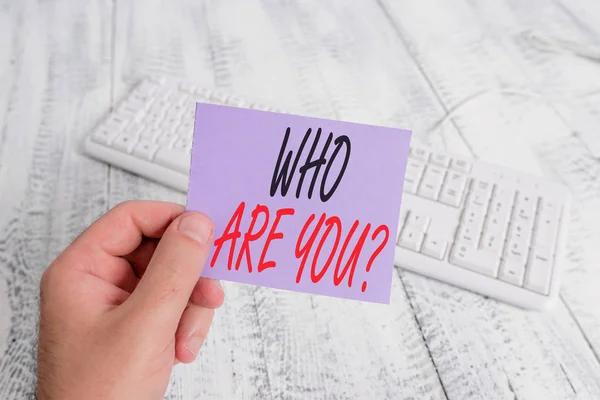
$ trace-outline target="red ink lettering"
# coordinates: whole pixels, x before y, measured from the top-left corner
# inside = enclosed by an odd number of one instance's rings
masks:
[[[389,238],[389,228],[385,225],[380,225],[373,233],[371,239],[374,240],[378,236],[381,231],[385,231],[385,237],[381,244],[377,247],[369,259],[367,265],[366,270],[367,274],[370,271],[372,263],[382,250],[385,246]],[[364,281],[361,287],[362,292],[365,292],[367,287],[367,283],[368,282]]]
[[[275,261],[264,261],[266,256],[267,251],[271,241],[276,240],[282,239],[284,236],[282,232],[277,232],[276,230],[281,218],[286,215],[293,215],[296,211],[292,208],[285,208],[277,210],[275,219],[267,237],[261,255],[258,266],[258,271],[259,273],[268,268],[273,268],[277,265]]]
[[[235,269],[238,270],[244,253],[246,254],[246,259],[249,272],[252,272],[252,262],[251,260],[249,243],[256,240],[262,236],[268,225],[269,217],[269,209],[263,205],[257,204],[256,208],[252,211],[252,219],[248,231],[244,235],[244,239],[236,262]],[[258,232],[252,233],[253,230],[259,215],[259,214],[263,213],[265,217],[264,222]]]
[[[312,222],[315,218],[315,214],[312,214],[307,221],[303,227],[298,238],[295,249],[295,255],[297,259],[302,258],[297,274],[296,283],[300,282],[304,267],[310,251],[318,233],[322,226],[326,216],[325,214],[322,214],[314,230],[309,238],[305,244],[301,247],[301,243],[308,228]]]
[[[333,217],[328,218],[326,222],[327,228],[320,241],[315,252],[313,259],[311,271],[311,279],[313,283],[319,282],[324,275],[328,269],[335,255],[340,240],[342,227],[340,219],[336,216],[331,216]],[[316,270],[316,265],[322,248],[334,225],[337,227],[336,238],[333,247],[327,260],[321,270],[317,275]]]
[[[233,255],[235,248],[236,241],[241,235],[239,229],[245,206],[245,202],[241,202],[236,210],[233,215],[225,229],[223,235],[214,241],[216,248],[215,252],[211,261],[210,266],[213,267],[216,261],[224,243],[227,241],[231,240],[228,262],[228,269],[231,270]],[[235,222],[235,230],[231,232],[230,231]]]
[[[353,249],[340,274],[340,267],[342,263],[344,254],[355,231],[359,224],[359,220],[356,220],[351,229],[342,247],[336,266],[334,273],[334,285],[337,286],[343,281],[350,267],[350,272],[348,280],[348,287],[352,287],[353,278],[356,266],[371,226],[369,222],[366,226]]]

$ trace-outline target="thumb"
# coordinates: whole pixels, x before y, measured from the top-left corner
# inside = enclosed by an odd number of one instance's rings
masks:
[[[204,214],[197,212],[186,212],[173,221],[166,230],[155,250],[151,260],[139,283],[129,299],[134,313],[141,312],[145,318],[151,318],[150,324],[163,329],[168,328],[175,332],[182,314],[186,307],[195,286],[200,277],[211,248],[214,226],[211,220]]]

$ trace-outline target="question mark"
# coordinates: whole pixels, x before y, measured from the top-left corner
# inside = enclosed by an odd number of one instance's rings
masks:
[[[382,230],[385,232],[385,237],[381,244],[377,247],[369,259],[368,264],[367,262],[366,272],[369,272],[372,264],[375,259],[383,249],[388,240],[389,236],[389,228],[385,225],[380,225],[373,233],[371,239],[374,240]],[[363,281],[361,289],[365,293],[367,286],[367,282]]]

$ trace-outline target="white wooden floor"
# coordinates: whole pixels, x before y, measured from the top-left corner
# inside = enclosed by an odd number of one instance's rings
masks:
[[[600,61],[563,51],[542,50],[532,38],[532,33],[572,41],[600,53],[600,2],[588,0],[360,0],[296,1],[262,0],[114,0],[68,1],[0,0],[0,399],[30,398],[34,387],[38,280],[44,268],[81,230],[110,207],[126,199],[165,199],[184,203],[184,196],[80,155],[80,139],[141,76],[157,73],[186,78],[204,85],[313,115],[413,129],[416,138],[436,146],[561,180],[571,188],[575,198],[561,300],[556,309],[547,314],[530,313],[401,270],[395,275],[390,307],[226,283],[226,303],[218,314],[197,364],[177,367],[167,397],[211,399],[600,399],[600,71]],[[452,119],[437,130],[430,127],[473,95],[478,97],[457,110]]]

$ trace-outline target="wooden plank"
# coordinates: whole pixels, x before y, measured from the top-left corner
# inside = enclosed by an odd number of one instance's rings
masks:
[[[524,7],[521,3],[514,1],[507,1],[503,3],[487,4],[475,1],[471,2],[473,10],[489,25],[489,38],[503,46],[515,64],[528,78],[536,92],[542,94],[570,128],[579,135],[596,157],[600,156],[600,148],[595,138],[595,128],[600,122],[600,95],[600,78],[597,72],[597,62],[570,52],[568,47],[560,47],[562,42],[575,49],[580,48],[590,52],[594,51],[600,59],[600,34],[594,34],[592,30],[562,4],[546,0],[538,0]],[[504,18],[492,18],[496,13]]]
[[[570,22],[578,27],[578,34],[585,33],[588,39],[582,43],[594,47],[600,46],[600,31],[597,22],[600,17],[600,9],[597,4],[583,0],[570,0],[566,1],[558,0],[553,0],[551,6],[548,8],[557,8],[561,10],[560,16],[568,16],[571,21]]]
[[[600,231],[594,224],[600,191],[600,186],[595,179],[600,171],[599,153],[600,147],[597,131],[600,120],[600,79],[597,63],[570,53],[563,53],[559,47],[554,51],[546,51],[536,46],[527,33],[540,34],[548,38],[582,44],[597,51],[600,56],[600,32],[594,32],[579,16],[568,10],[569,5],[579,10],[577,1],[566,4],[543,0],[539,0],[524,7],[510,1],[503,4],[498,3],[472,2],[473,9],[490,28],[490,34],[506,48],[507,52],[549,102],[568,124],[575,134],[569,138],[555,142],[551,141],[538,152],[550,172],[571,188],[574,196],[574,220],[571,228],[570,247],[578,250],[570,252],[570,261],[564,279],[564,287],[561,294],[583,331],[584,336],[594,351],[596,358],[600,360],[600,322],[596,316],[596,304],[600,304],[600,297],[595,284],[600,278],[600,255],[596,249],[596,241],[587,239],[600,237]],[[600,7],[585,7],[586,15],[600,12]],[[513,32],[513,40],[502,40],[502,32]]]
[[[467,6],[459,4],[455,6],[440,5],[434,0],[427,0],[417,5],[410,5],[400,1],[382,1],[383,9],[412,55],[422,68],[430,83],[448,109],[457,109],[455,120],[463,136],[477,157],[485,156],[487,160],[514,168],[514,159],[522,160],[517,168],[540,175],[541,170],[532,157],[531,146],[540,141],[567,136],[571,132],[553,109],[531,91],[531,84],[500,48],[486,37],[482,28]],[[511,158],[506,158],[505,154],[512,154]]]
[[[212,88],[215,82],[227,78],[218,67],[221,62],[215,59],[227,53],[220,50],[214,51],[211,46],[218,46],[218,39],[209,37],[204,3],[195,1],[180,1],[175,7],[171,1],[146,1],[142,3],[128,1],[117,3],[114,72],[115,102],[143,77],[150,75],[163,75],[186,79]],[[205,344],[196,363],[192,365],[179,365],[173,375],[172,384],[167,394],[167,398],[269,398],[271,394],[264,356],[263,346],[254,288],[224,284],[226,295],[226,305],[218,311]],[[179,193],[124,171],[111,168],[109,185],[111,206],[128,199],[157,199],[185,204],[185,196]]]
[[[0,9],[1,21],[11,21],[0,29],[6,35],[0,41],[8,45],[0,50],[0,67],[3,92],[0,157],[3,164],[11,167],[0,169],[0,206],[0,279],[3,283],[1,303],[3,308],[10,307],[10,326],[3,342],[7,346],[0,354],[0,398],[32,398],[35,387],[35,345],[37,338],[37,294],[40,274],[62,248],[91,221],[105,210],[106,166],[81,156],[76,150],[80,135],[92,125],[109,101],[109,69],[106,61],[109,54],[110,32],[103,27],[110,24],[110,1],[76,3],[61,1],[41,4],[33,1],[14,2]]]
[[[28,103],[39,100],[43,94],[45,83],[45,71],[36,64],[38,52],[44,53],[43,44],[36,37],[34,31],[30,29],[33,25],[40,22],[38,14],[27,1],[6,8],[1,15],[3,20],[1,25],[2,35],[0,71],[0,187],[10,187],[15,196],[0,196],[0,209],[10,209],[17,206],[22,200],[26,189],[29,171],[26,164],[21,168],[8,168],[30,160],[33,152],[33,135],[26,135],[21,133],[35,131],[39,123],[41,107],[31,109]],[[9,213],[0,213],[0,227],[6,225],[11,217]],[[16,124],[22,132],[13,130]],[[20,90],[25,86],[27,91]]]
[[[537,398],[593,398],[599,395],[599,366],[566,306],[562,303],[553,313],[546,315],[531,314],[443,285],[434,284],[423,278],[403,273],[403,278],[422,325],[430,336],[428,342],[449,398],[526,398],[535,394]],[[497,93],[508,88],[531,93],[533,84],[513,61],[502,46],[489,36],[482,21],[464,4],[457,2],[451,8],[446,2],[434,1],[415,2],[383,1],[384,10],[395,25],[414,58],[419,62],[432,85],[450,108],[476,93]],[[570,128],[547,102],[526,97],[522,102],[514,99],[482,98],[478,107],[464,112],[457,124],[477,156],[526,171],[541,174],[543,170],[530,149],[539,142],[569,137]],[[430,313],[433,303],[437,313]]]

